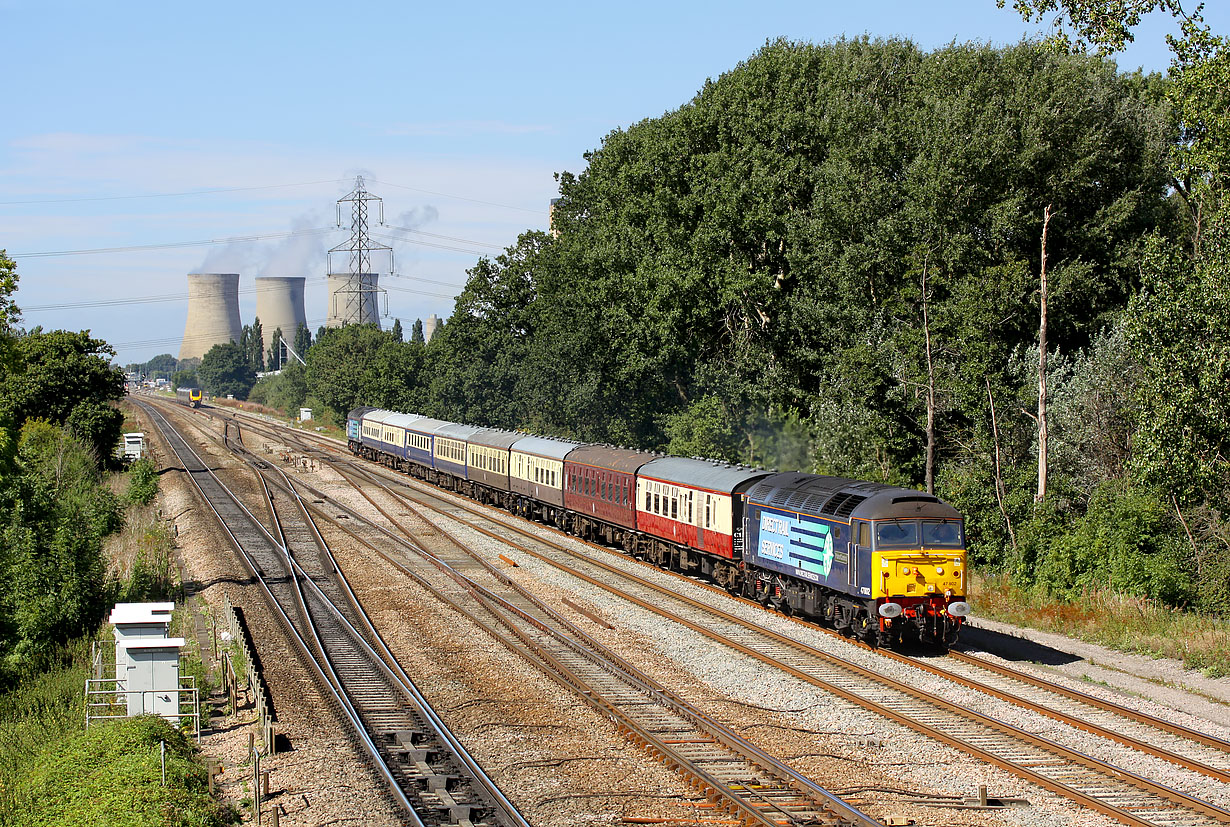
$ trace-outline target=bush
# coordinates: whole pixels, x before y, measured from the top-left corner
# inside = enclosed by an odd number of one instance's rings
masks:
[[[143,458],[132,463],[129,470],[129,482],[125,495],[125,499],[129,504],[144,505],[150,503],[157,494],[159,480],[156,467],[151,460]]]
[[[1041,512],[1027,528],[1037,552],[1032,580],[1060,598],[1074,599],[1091,587],[1159,600],[1174,607],[1194,598],[1193,582],[1184,569],[1190,552],[1174,513],[1153,492],[1130,487],[1123,480],[1110,480],[1097,489],[1084,516],[1071,525],[1057,512]]]
[[[83,737],[55,743],[32,770],[22,786],[24,824],[55,826],[107,824],[140,827],[202,827],[226,824],[225,813],[209,795],[206,769],[195,760],[196,749],[187,735],[154,715],[140,717],[95,725]],[[161,743],[166,743],[166,786],[161,786]]]

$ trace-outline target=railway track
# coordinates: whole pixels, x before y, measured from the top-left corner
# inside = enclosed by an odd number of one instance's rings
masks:
[[[352,740],[384,780],[390,795],[404,808],[412,825],[474,825],[478,827],[529,827],[527,823],[443,723],[393,657],[355,601],[307,507],[289,479],[263,462],[247,457],[257,471],[273,527],[267,529],[235,493],[224,484],[155,406],[144,406],[256,578],[288,636],[343,719],[350,723]]]
[[[1230,814],[1222,808],[969,710],[947,708],[935,698],[866,670],[860,670],[784,636],[776,635],[636,577],[638,591],[614,587],[605,582],[616,570],[511,524],[512,519],[490,517],[487,509],[457,501],[427,487],[415,486],[412,495],[403,475],[388,478],[405,489],[402,495],[513,547],[562,567],[555,554],[565,551],[574,562],[565,568],[575,575],[726,645],[923,733],[1000,766],[1046,788],[1128,824],[1193,825],[1230,823]],[[1226,783],[1230,743],[1061,687],[1044,685],[1036,678],[956,652],[950,659],[966,666],[965,675],[893,653],[882,653],[955,682],[1032,710]],[[550,555],[525,547],[527,542],[552,546]],[[353,465],[366,476],[376,472],[365,463]]]
[[[435,510],[526,554],[530,554],[657,615],[687,627],[724,646],[1006,770],[1094,810],[1131,825],[1230,825],[1230,811],[972,710],[948,702],[929,693],[778,634],[627,572],[576,554],[568,565],[556,557],[531,550],[520,531],[512,531],[501,521],[494,530],[478,524],[469,506],[440,500]],[[416,504],[436,497],[435,492],[416,492]],[[1216,777],[1221,771],[1203,764],[1204,774]],[[613,585],[612,574],[623,582]]]
[[[850,806],[726,728],[716,723],[621,659],[512,582],[482,558],[446,536],[424,537],[401,525],[397,517],[369,500],[399,532],[392,532],[373,522],[370,518],[315,491],[312,498],[346,514],[354,524],[367,524],[366,536],[354,526],[337,526],[395,565],[441,601],[453,607],[505,646],[532,662],[611,721],[621,733],[665,765],[684,776],[696,790],[738,823],[749,825],[840,825],[874,827],[878,822]],[[397,556],[379,548],[371,533],[375,533],[404,552]]]

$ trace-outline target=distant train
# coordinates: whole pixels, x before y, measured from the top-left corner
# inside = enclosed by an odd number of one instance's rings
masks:
[[[779,473],[707,460],[682,458],[477,427],[360,406],[347,415],[347,439],[351,452],[447,489],[610,546],[664,568],[706,577],[730,591],[784,612],[811,618],[877,646],[915,642],[943,646],[953,644],[969,607],[964,598],[967,578],[963,519],[954,508],[923,492],[877,483],[791,472]]]
[[[177,389],[177,401],[181,404],[194,408],[200,408],[202,400],[202,391],[198,388],[184,388],[182,387]]]

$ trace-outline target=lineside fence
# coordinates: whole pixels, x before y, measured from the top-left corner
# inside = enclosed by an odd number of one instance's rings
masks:
[[[242,610],[232,606],[228,595],[224,595],[222,622],[231,635],[231,642],[238,646],[243,657],[244,668],[242,682],[236,669],[233,655],[229,648],[221,648],[221,671],[224,690],[227,694],[232,715],[237,709],[240,692],[250,692],[253,704],[256,711],[266,754],[274,754],[276,747],[276,717],[269,699],[269,692],[257,659],[255,655],[255,648],[248,629],[242,618]]]

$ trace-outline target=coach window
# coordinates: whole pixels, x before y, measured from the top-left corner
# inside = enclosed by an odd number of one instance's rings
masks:
[[[677,497],[673,496],[671,498],[671,519],[677,519],[678,515],[678,501]]]

